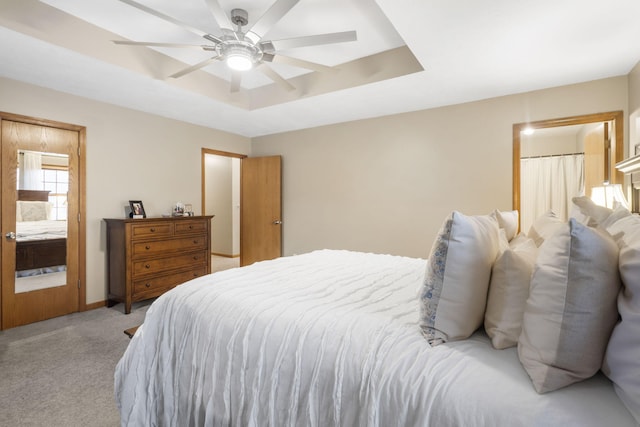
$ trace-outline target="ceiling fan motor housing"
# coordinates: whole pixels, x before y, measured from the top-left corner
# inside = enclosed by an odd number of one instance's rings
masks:
[[[247,11],[242,9],[236,8],[237,9],[232,9],[231,14],[231,22],[239,26],[240,27],[244,26],[248,24],[248,13]]]

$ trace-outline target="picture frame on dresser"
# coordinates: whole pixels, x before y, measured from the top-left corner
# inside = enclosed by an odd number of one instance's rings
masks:
[[[129,203],[131,211],[131,218],[146,218],[146,214],[142,201],[138,200],[129,200]]]

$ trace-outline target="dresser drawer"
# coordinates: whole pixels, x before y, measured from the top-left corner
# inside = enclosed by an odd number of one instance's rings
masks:
[[[146,223],[144,224],[135,224],[131,226],[131,233],[132,239],[136,239],[154,237],[171,237],[173,234],[173,223]]]
[[[158,295],[169,289],[192,279],[206,274],[206,267],[204,266],[189,271],[165,275],[145,279],[137,280],[133,282],[133,295],[135,299],[152,297],[155,293]]]
[[[207,248],[207,236],[194,236],[192,237],[178,238],[156,241],[137,242],[133,244],[132,253],[133,257],[137,257],[174,251],[181,252],[188,250],[205,249]]]
[[[147,260],[142,260],[133,262],[133,277],[159,273],[165,271],[191,266],[201,266],[206,265],[206,261],[207,251],[201,251],[197,252],[193,252],[170,257]]]
[[[207,228],[207,222],[200,220],[184,220],[175,223],[175,235],[198,233],[205,232]]]

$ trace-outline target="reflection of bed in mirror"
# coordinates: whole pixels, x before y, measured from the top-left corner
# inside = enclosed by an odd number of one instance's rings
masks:
[[[47,269],[53,271],[63,269],[66,262],[66,242],[67,222],[63,220],[49,220],[51,206],[48,201],[48,191],[24,190],[18,190],[18,200],[16,208],[16,270],[19,276],[44,273]]]

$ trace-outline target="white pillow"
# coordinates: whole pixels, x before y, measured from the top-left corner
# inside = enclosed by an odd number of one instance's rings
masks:
[[[48,220],[50,217],[51,207],[51,203],[46,201],[18,201],[18,208],[20,212],[21,221],[35,221]]]
[[[538,247],[547,239],[551,237],[558,230],[565,224],[562,220],[558,218],[554,212],[549,211],[536,219],[529,230],[527,236],[532,239]]]
[[[519,358],[538,392],[543,393],[555,390],[590,377],[600,369],[609,337],[618,317],[616,300],[620,287],[620,278],[618,272],[618,249],[614,241],[606,232],[585,226],[572,218],[569,223],[542,244],[539,250],[531,282],[529,298],[526,303],[518,346]]]
[[[497,221],[500,228],[505,230],[506,235],[509,242],[516,236],[518,229],[518,225],[519,215],[517,210],[508,211],[502,212],[496,209],[491,215],[495,217]]]
[[[572,198],[573,206],[571,215],[577,219],[582,223],[585,224],[589,221],[589,225],[593,225],[593,226],[601,224],[606,218],[610,216],[613,211],[614,210],[595,204],[589,197],[583,196]]]
[[[520,334],[524,309],[529,293],[529,287],[532,273],[538,250],[533,240],[521,234],[512,240],[508,248],[499,255],[493,266],[484,321],[485,329],[495,349],[501,349],[516,346]]]
[[[617,305],[620,316],[620,322],[615,326],[607,348],[603,365],[603,371],[614,382],[615,390],[622,401],[640,424],[640,217],[628,215],[611,225],[608,229],[612,234],[621,235],[618,244],[620,249],[619,262],[619,269],[624,287],[618,296]]]
[[[617,235],[622,235],[624,231],[624,223],[617,227],[611,228],[616,222],[624,218],[631,216],[631,212],[627,209],[620,205],[613,209],[612,213],[606,218],[599,223],[600,226],[608,230],[615,240],[619,240]]]
[[[486,304],[487,293],[492,265],[498,252],[498,222],[490,216],[466,216],[458,212],[453,212],[445,221],[434,243],[428,260],[424,283],[420,293],[421,305],[420,325],[424,335],[432,346],[445,342],[467,338],[482,325]]]

